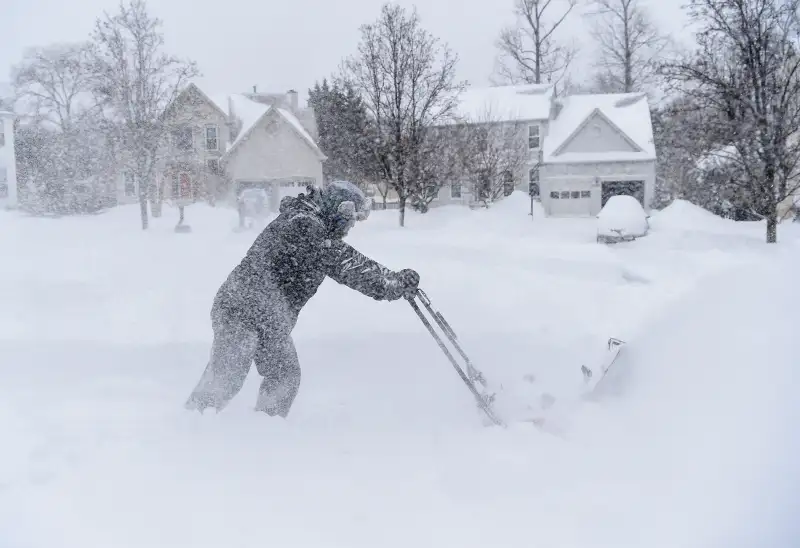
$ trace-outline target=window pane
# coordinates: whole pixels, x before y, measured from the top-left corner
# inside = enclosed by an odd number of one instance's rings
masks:
[[[529,148],[533,149],[535,148],[539,148],[539,134],[540,130],[538,125],[530,125],[529,128]]]
[[[572,191],[571,194],[571,198],[574,199],[579,199],[580,197],[580,191]]]
[[[570,195],[570,192],[568,191],[561,191],[561,199],[569,199]]]
[[[590,198],[591,196],[591,192],[589,191],[581,191],[581,198]]]
[[[206,148],[209,150],[217,150],[217,127],[206,127]]]
[[[536,168],[532,168],[529,172],[529,182],[532,183],[538,183],[539,181],[539,167],[534,167]]]
[[[530,195],[535,197],[539,196],[540,193],[539,184],[534,182],[529,184],[529,193]]]
[[[555,191],[554,191],[550,193],[550,198],[553,199],[559,199],[560,197],[559,192]]]

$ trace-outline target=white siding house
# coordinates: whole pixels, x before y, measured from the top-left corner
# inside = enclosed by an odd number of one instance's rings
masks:
[[[486,88],[470,88],[461,93],[456,116],[462,123],[473,124],[499,124],[505,127],[498,133],[505,138],[510,134],[516,133],[527,153],[512,174],[507,174],[509,189],[524,188],[527,192],[529,184],[538,185],[538,169],[544,140],[548,134],[550,119],[554,96],[553,87],[549,85],[526,84],[511,86],[501,86]],[[455,203],[470,204],[480,199],[475,193],[475,181],[467,177],[466,180],[454,182],[441,190],[438,199],[430,205],[442,205]]]
[[[576,216],[596,215],[611,195],[628,194],[637,198],[648,212],[654,195],[656,155],[648,100],[645,94],[606,94],[601,95],[575,95],[556,100],[549,134],[544,141],[541,171],[541,202],[547,214],[553,216]]]
[[[277,210],[280,198],[287,194],[297,194],[308,184],[321,184],[324,155],[316,144],[317,130],[313,109],[297,107],[297,92],[290,91],[285,94],[249,93],[212,96],[191,83],[176,99],[169,109],[170,135],[161,152],[156,182],[163,201],[185,203],[208,197],[234,202],[241,190],[254,187],[263,188],[270,197],[269,209]],[[118,201],[136,202],[138,184],[129,173],[122,173],[117,188]]]
[[[487,119],[504,124],[519,124],[519,140],[525,140],[530,155],[508,182],[515,188],[529,193],[541,201],[544,210],[548,216],[592,216],[597,214],[611,195],[630,194],[637,198],[648,212],[654,195],[656,158],[649,104],[645,94],[591,94],[554,97],[552,85],[532,85],[504,86],[469,90],[461,95],[459,115],[470,124],[485,123]],[[440,191],[440,202],[469,202],[473,197],[465,194],[466,183],[459,181]]]
[[[13,128],[14,114],[7,111],[0,110],[0,208],[15,207],[18,205],[18,195],[16,169],[16,159],[14,133]]]

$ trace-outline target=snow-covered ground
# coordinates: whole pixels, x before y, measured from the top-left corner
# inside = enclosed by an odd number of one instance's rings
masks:
[[[491,210],[470,211],[453,206],[422,216],[410,213],[406,230],[396,227],[396,212],[378,212],[352,232],[349,242],[389,267],[415,267],[431,300],[452,325],[476,366],[507,389],[499,395],[510,411],[548,391],[562,402],[576,401],[581,367],[614,335],[629,342],[596,400],[554,409],[555,431],[544,432],[525,422],[504,429],[485,427],[463,384],[406,303],[378,303],[327,280],[303,313],[294,334],[305,377],[289,420],[273,419],[252,412],[258,380],[256,371],[226,412],[202,416],[183,411],[182,404],[205,366],[210,343],[209,309],[215,290],[257,234],[235,231],[235,212],[194,206],[186,211],[192,234],[173,233],[176,216],[171,210],[146,233],[137,228],[137,207],[122,207],[99,216],[52,220],[0,212],[0,544],[1,548],[350,547],[692,547],[797,546],[800,533],[791,510],[797,506],[797,379],[800,227],[782,224],[778,246],[763,245],[764,225],[727,222],[682,202],[654,215],[649,237],[612,248],[596,244],[593,220],[530,218],[526,196],[515,196]]]

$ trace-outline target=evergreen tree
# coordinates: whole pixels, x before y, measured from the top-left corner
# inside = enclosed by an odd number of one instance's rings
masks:
[[[329,159],[323,165],[323,174],[325,181],[341,179],[348,180],[362,186],[375,181],[377,172],[376,161],[369,145],[368,139],[374,139],[375,131],[362,100],[352,87],[346,83],[341,84],[335,81],[332,86],[325,78],[322,83],[317,82],[313,88],[309,90],[309,105],[314,108],[319,134],[319,146]]]

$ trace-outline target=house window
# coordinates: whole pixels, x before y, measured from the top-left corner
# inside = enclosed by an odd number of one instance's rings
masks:
[[[207,126],[206,129],[206,150],[218,150],[218,128],[215,126]]]
[[[536,149],[540,148],[540,129],[539,125],[529,125],[529,149]]]
[[[572,191],[571,194],[571,198],[574,199],[579,199],[580,197],[580,191]]]
[[[558,191],[552,191],[550,194],[550,198],[553,199],[560,199],[560,195]]]
[[[173,133],[174,145],[176,149],[183,150],[191,150],[193,145],[192,140],[192,131],[190,127],[181,127],[183,128],[176,129]]]
[[[560,195],[561,199],[569,199],[570,197],[570,192],[568,191],[561,191]]]
[[[461,183],[451,183],[450,188],[450,195],[452,199],[458,199],[462,198],[462,188]]]
[[[219,175],[220,171],[219,164],[219,160],[215,158],[212,158],[207,160],[207,166],[208,170],[211,174],[218,175]]]
[[[591,198],[591,191],[581,191],[581,198]]]
[[[124,174],[124,191],[126,197],[131,197],[136,196],[136,187],[134,174],[127,170]]]
[[[510,196],[514,191],[514,187],[513,174],[509,171],[505,171],[503,175],[503,188],[504,196]]]

